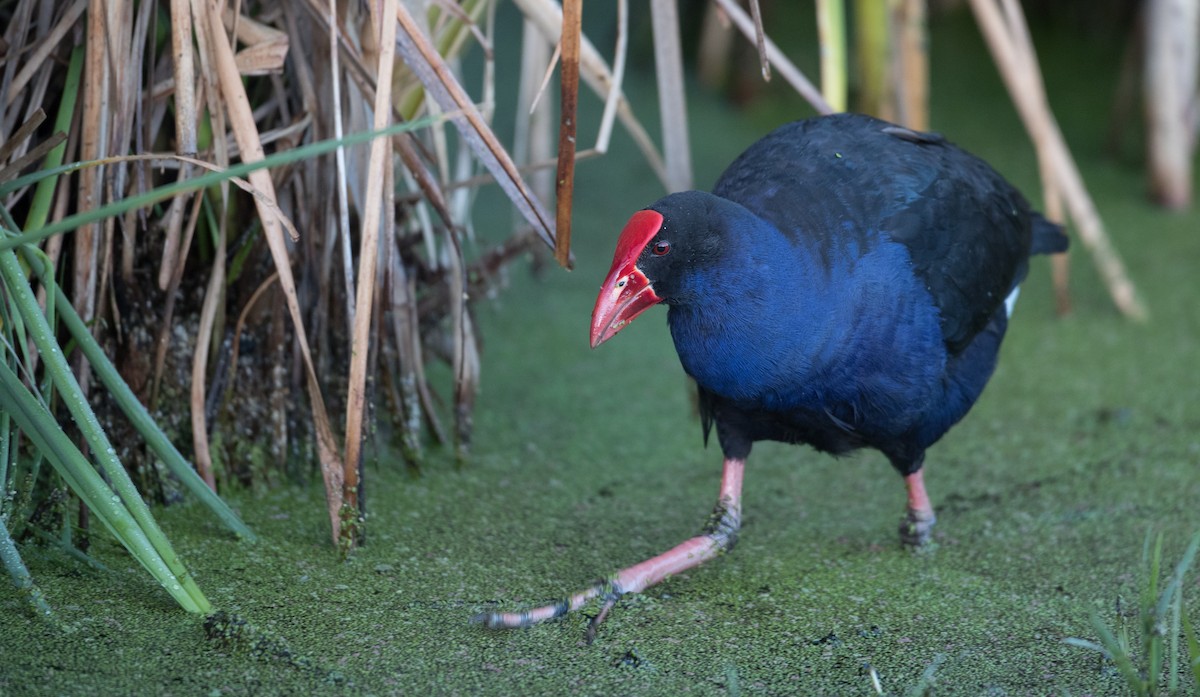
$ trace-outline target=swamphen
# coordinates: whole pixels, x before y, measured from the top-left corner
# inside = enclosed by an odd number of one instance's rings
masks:
[[[909,502],[899,530],[904,544],[926,544],[936,518],[923,484],[924,452],[971,409],[990,376],[1030,254],[1064,252],[1068,241],[1059,228],[1031,210],[1025,198],[986,163],[936,135],[915,132],[864,115],[842,114],[789,123],[756,142],[732,163],[709,193],[691,191],[669,195],[632,216],[618,239],[612,267],[603,284],[592,316],[591,345],[597,347],[654,304],[667,303],[669,328],[684,371],[696,381],[705,441],[714,423],[725,460],[719,499],[703,532],[660,555],[630,567],[558,603],[521,613],[487,613],[475,619],[493,627],[523,626],[566,614],[599,596],[604,604],[588,629],[589,640],[621,594],[638,592],[733,547],[740,527],[742,472],[755,440],[802,443],[836,455],[867,446],[883,452],[905,480]]]

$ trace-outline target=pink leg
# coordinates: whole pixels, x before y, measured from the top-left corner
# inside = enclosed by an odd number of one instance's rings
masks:
[[[907,490],[908,500],[906,513],[900,524],[900,531],[901,539],[904,544],[916,547],[922,546],[930,542],[932,528],[937,519],[924,487],[922,468],[904,478]]]
[[[671,576],[695,567],[734,546],[740,525],[740,507],[745,460],[725,459],[719,498],[709,522],[701,535],[692,538],[657,556],[622,570],[607,579],[599,581],[587,589],[553,604],[518,613],[482,613],[471,620],[492,628],[524,627],[561,616],[578,609],[598,596],[603,600],[601,610],[589,625],[587,635],[589,643],[594,637],[596,630],[623,593],[639,593]]]

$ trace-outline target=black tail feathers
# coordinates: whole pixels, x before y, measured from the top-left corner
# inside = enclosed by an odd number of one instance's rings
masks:
[[[1052,254],[1064,252],[1068,249],[1069,240],[1062,226],[1051,222],[1047,220],[1039,214],[1035,214],[1033,220],[1032,234],[1031,255],[1042,254]]]

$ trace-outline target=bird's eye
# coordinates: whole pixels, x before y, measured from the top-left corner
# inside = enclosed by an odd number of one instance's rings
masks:
[[[671,247],[670,243],[666,241],[658,241],[651,250],[654,255],[659,256],[666,255],[670,251]]]

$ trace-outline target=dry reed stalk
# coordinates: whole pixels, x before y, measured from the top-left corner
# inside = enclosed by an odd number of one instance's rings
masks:
[[[1047,220],[1066,227],[1067,221],[1063,199],[1055,173],[1049,169],[1050,165],[1048,158],[1039,157],[1039,174],[1043,189],[1042,213]],[[1066,253],[1051,255],[1051,274],[1055,297],[1057,314],[1062,317],[1070,312],[1071,304],[1069,289],[1070,256]]]
[[[855,108],[863,113],[867,113],[888,121],[897,122],[896,108],[897,92],[894,85],[896,81],[892,74],[895,69],[899,53],[893,39],[894,31],[891,8],[886,0],[855,0],[853,15],[858,84]]]
[[[179,155],[193,156],[197,155],[197,125],[199,121],[196,88],[195,53],[192,37],[193,30],[190,0],[170,0],[169,10],[174,97],[175,151]],[[182,272],[176,273],[181,252],[181,234],[185,209],[189,196],[175,197],[169,206],[164,227],[164,243],[157,280],[161,290],[177,287],[178,281],[172,282]],[[160,350],[156,359],[155,390],[156,396],[165,350],[166,334],[160,333]],[[179,172],[181,179],[190,175],[190,169],[186,168]],[[174,295],[173,289],[167,297],[170,303]]]
[[[224,291],[226,272],[226,251],[227,229],[224,216],[219,224],[214,260],[210,270],[209,280],[201,307],[192,364],[192,377],[190,390],[191,420],[193,432],[194,464],[207,485],[215,492],[216,486],[209,441],[206,404],[207,400],[207,375],[209,352],[219,312],[223,311]]]
[[[848,79],[845,22],[845,10],[843,0],[816,0],[816,9],[820,58],[821,92],[825,99],[836,112],[846,111],[848,99]]]
[[[120,61],[124,69],[116,82],[122,114],[114,131],[113,147],[133,148],[141,152],[147,149],[141,141],[145,116],[142,100],[145,50],[155,3],[138,4],[136,16],[132,17],[132,30],[125,40],[128,47]],[[145,211],[129,211],[124,215],[119,228],[121,238],[119,270],[122,281],[132,283],[134,279],[134,258],[138,245],[139,217],[144,216]],[[123,195],[126,190],[139,191],[145,188],[146,180],[144,166],[140,165],[122,165],[113,179],[114,201]],[[106,242],[110,250],[115,242],[111,234]],[[103,287],[107,293],[112,283],[105,282]],[[115,302],[112,314],[117,315]],[[107,272],[102,278],[109,279]],[[120,332],[120,323],[115,329]],[[129,5],[129,13],[134,11]]]
[[[106,3],[107,55],[113,66],[122,66],[121,71],[109,66],[108,100],[111,111],[106,137],[105,152],[111,154],[124,154],[130,147],[138,109],[142,68],[143,45],[150,4],[143,4],[136,21],[132,2],[123,1]],[[96,297],[94,302],[100,313],[104,313],[114,265],[114,244],[119,218],[114,216],[104,220],[103,233],[97,244]],[[102,200],[117,200],[127,188],[129,168],[125,163],[118,163],[108,171],[101,185],[106,194]],[[129,241],[130,254],[137,235],[133,215],[129,213],[121,227],[122,237]],[[114,330],[120,332],[120,318],[113,312]],[[123,244],[122,270],[125,269],[126,248]],[[132,257],[128,261],[131,275]]]
[[[721,7],[713,2],[706,5],[695,56],[697,73],[703,83],[713,87],[724,86],[729,78],[734,35],[729,17]],[[766,57],[765,37],[764,33],[763,56]]]
[[[430,95],[451,118],[464,140],[494,176],[497,182],[545,242],[553,248],[554,242],[554,229],[550,218],[537,198],[532,194],[507,153],[446,64],[404,6],[399,4],[397,12],[402,31],[398,33],[399,49],[406,63],[417,75]]]
[[[28,140],[31,135],[45,119],[45,113],[39,108],[33,115],[12,134],[6,142],[0,144],[0,162],[6,162],[0,169],[0,183],[13,179],[19,176],[24,168],[40,160],[51,150],[66,139],[66,134],[56,133],[31,148],[25,149],[20,143]],[[11,159],[12,154],[24,149],[24,154]]]
[[[559,127],[557,173],[555,182],[556,220],[555,257],[561,267],[570,268],[570,246],[572,207],[574,184],[577,123],[582,0],[563,0],[563,27],[560,40],[561,56],[560,121]]]
[[[236,367],[238,362],[242,334],[249,314],[258,302],[278,281],[279,273],[275,271],[258,285],[244,305],[237,317],[232,335],[232,343],[230,355],[230,374],[229,382],[231,389],[236,385],[237,377]]]
[[[1192,164],[1195,147],[1196,104],[1198,59],[1197,40],[1200,29],[1200,4],[1193,0],[1148,0],[1144,6],[1145,56],[1143,67],[1143,106],[1145,115],[1147,167],[1150,195],[1158,203],[1170,209],[1181,210],[1190,207],[1192,199]]]
[[[606,153],[609,145],[612,130],[621,100],[621,92],[627,56],[628,36],[628,0],[617,0],[617,32],[612,71],[612,79],[607,96],[596,143],[593,150],[600,154]]]
[[[652,25],[654,37],[655,65],[660,108],[663,148],[667,178],[667,188],[669,192],[688,190],[692,188],[692,169],[688,134],[685,84],[676,0],[652,0],[651,5]]]
[[[1146,319],[1147,312],[1125,271],[1123,262],[1111,245],[1097,211],[1048,105],[1044,85],[1021,9],[1014,0],[971,0],[971,6],[1011,97],[1035,146],[1043,172],[1053,173],[1057,191],[1061,192],[1066,210],[1074,221],[1081,240],[1092,255],[1114,303],[1123,314],[1137,320]]]
[[[222,19],[225,27],[235,34],[236,40],[246,47],[235,53],[235,63],[240,74],[248,76],[276,73],[282,69],[289,51],[290,41],[288,34],[236,12],[235,8],[227,5],[223,10]]]
[[[665,187],[670,185],[664,162],[648,133],[634,114],[631,106],[625,96],[618,90],[617,116],[656,175]],[[607,64],[586,36],[581,36],[580,61],[581,78],[597,96],[605,97],[612,91],[615,79]],[[514,3],[541,32],[548,42],[555,45],[559,43],[562,25],[561,7],[552,0],[514,0]]]
[[[761,74],[764,81],[770,81],[771,77],[770,70],[770,62],[767,55],[766,46],[766,37],[763,22],[761,9],[759,0],[749,0],[750,12],[754,27],[754,38],[757,51],[759,57]]]
[[[31,17],[33,10],[37,5],[36,0],[20,0],[12,12],[11,19],[0,37],[6,46],[4,66],[0,76],[0,115],[0,134],[6,135],[15,129],[19,123],[26,119],[21,116],[18,99],[24,94],[11,89],[14,79],[19,68],[17,60],[8,60],[9,56],[17,56],[23,47],[35,42],[28,34],[34,26]]]
[[[354,311],[347,402],[347,412],[342,500],[348,515],[358,518],[358,492],[365,399],[366,373],[374,296],[381,223],[383,188],[391,169],[390,144],[386,138],[372,140],[367,175],[366,206],[362,213],[358,272]],[[384,0],[381,7],[371,4],[371,31],[377,33],[379,41],[378,64],[375,76],[376,90],[373,115],[373,130],[382,130],[391,124],[392,84],[397,23],[395,17],[400,8],[396,0]],[[357,524],[348,528],[340,541],[344,544],[356,545]],[[393,215],[393,208],[387,207],[387,216]]]
[[[384,256],[388,309],[391,320],[391,337],[396,349],[396,371],[399,383],[392,411],[400,420],[401,453],[408,465],[418,469],[421,461],[421,444],[419,436],[422,423],[421,389],[428,389],[422,371],[422,354],[414,285],[410,280],[398,250],[398,239],[390,238],[384,248]],[[388,379],[388,387],[394,389],[393,381]]]
[[[770,62],[784,79],[788,83],[820,114],[828,114],[836,112],[816,87],[807,78],[799,68],[794,65],[769,37],[764,37],[767,56]],[[752,20],[741,7],[736,4],[736,0],[714,0],[747,38],[757,41]]]
[[[195,52],[192,40],[192,18],[189,0],[170,0],[171,53],[174,84],[174,104],[176,152],[181,155],[195,156],[197,152],[197,125],[199,121],[196,97]]]
[[[107,3],[97,0],[89,0],[86,22],[86,49],[84,71],[80,156],[86,160],[96,160],[108,155],[107,144],[109,121],[112,110],[109,100],[109,72],[110,56],[108,50]],[[97,259],[101,227],[98,222],[81,227],[76,231],[73,240],[72,304],[85,323],[94,319],[97,278]],[[80,175],[78,210],[82,212],[96,209],[101,203],[102,194],[101,185],[106,170],[102,167],[85,169]],[[87,395],[90,371],[82,360],[76,363],[75,369],[82,391]]]
[[[550,58],[545,55],[546,43],[542,41],[535,23],[527,19],[524,23],[521,81],[519,86],[518,111],[513,149],[519,171],[531,174],[533,189],[539,197],[548,198],[553,179],[545,170],[558,164],[551,139],[548,107],[539,99],[548,85],[560,52],[558,46]],[[574,162],[607,153],[613,128],[623,97],[621,90],[627,56],[628,34],[628,0],[617,0],[617,34],[611,82],[608,87],[601,121],[594,145],[586,150],[575,150]],[[487,175],[451,183],[448,188],[472,187],[494,181]],[[541,85],[534,88],[534,75],[545,66]],[[662,180],[666,176],[660,164],[650,163]]]
[[[76,0],[65,9],[58,22],[46,36],[40,37],[33,51],[24,61],[21,68],[12,79],[7,89],[7,94],[4,100],[6,107],[11,107],[15,100],[23,94],[26,86],[38,71],[42,71],[46,66],[46,62],[50,55],[59,48],[60,43],[73,28],[88,6],[88,0]],[[15,60],[12,65],[16,65]]]
[[[522,23],[522,52],[513,143],[512,149],[515,161],[521,171],[529,173],[529,181],[534,194],[543,200],[548,200],[553,195],[554,185],[553,173],[546,169],[532,171],[527,167],[530,163],[546,161],[553,157],[554,149],[550,107],[539,99],[541,92],[536,79],[537,74],[551,64],[551,49],[534,24],[525,18]]]
[[[553,246],[554,232],[540,202],[529,190],[509,157],[442,57],[404,5],[398,5],[396,14],[401,30],[398,36],[398,49],[432,101],[428,106],[445,112],[471,150],[493,174],[507,195],[548,244]],[[467,326],[465,286],[466,275],[457,222],[463,218],[446,209],[443,200],[439,213],[446,225],[445,239],[450,246],[440,258],[449,274],[448,282],[453,292],[449,298],[451,342],[451,363],[454,379],[457,452],[460,461],[464,458],[470,434],[470,409],[477,382],[477,372],[471,369],[469,358],[475,347]],[[422,225],[428,245],[432,233],[430,223],[425,219]],[[444,174],[447,168],[446,158],[439,158]]]
[[[908,128],[923,131],[929,130],[929,108],[928,104],[929,66],[927,43],[926,10],[926,0],[901,0],[893,6],[894,19],[891,23],[895,34],[897,73],[894,83],[899,87],[897,109],[900,122]]]
[[[213,343],[213,333],[218,324],[218,315],[225,307],[219,301],[224,289],[224,232],[226,215],[220,216],[217,245],[221,258],[212,268],[202,303],[194,342],[189,390],[189,416],[192,428],[193,464],[210,489],[215,490],[215,476],[212,469],[207,410],[207,373],[209,352]],[[214,155],[219,166],[227,166],[230,160],[225,138],[221,137],[225,130],[225,114],[220,103],[220,84],[222,79],[216,47],[224,42],[224,29],[218,25],[215,29],[206,16],[205,0],[192,0],[190,7],[193,17],[193,27],[200,50],[204,95],[212,122]],[[224,211],[229,200],[229,187],[223,183],[220,188],[219,210]]]
[[[21,170],[33,161],[28,158],[25,142],[29,140],[31,136],[46,119],[46,115],[44,109],[38,108],[31,114],[29,118],[16,129],[4,142],[0,142],[0,182],[15,178],[21,174]],[[12,161],[14,154],[22,152],[26,154]]]
[[[350,233],[350,217],[346,155],[345,147],[339,146],[335,153],[336,175],[335,184],[337,209],[336,218],[336,237],[340,242],[340,248],[343,264],[344,299],[346,304],[346,317],[352,321],[353,315],[354,282]],[[340,54],[337,29],[336,0],[329,0],[329,12],[327,16],[330,60],[329,75],[333,98],[333,136],[340,140],[345,134],[342,115],[343,105],[341,90],[341,81]],[[327,248],[331,250],[335,247],[331,244]],[[323,287],[330,287],[327,282]]]

